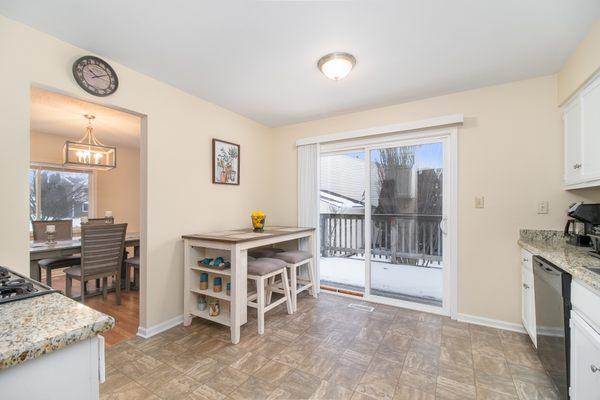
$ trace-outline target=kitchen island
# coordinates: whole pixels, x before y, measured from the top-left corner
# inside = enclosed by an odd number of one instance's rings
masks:
[[[99,382],[104,373],[104,343],[99,334],[112,328],[115,322],[113,318],[72,300],[59,293],[50,293],[41,296],[0,304],[0,385],[3,389],[0,397],[10,399],[97,399],[99,395]]]

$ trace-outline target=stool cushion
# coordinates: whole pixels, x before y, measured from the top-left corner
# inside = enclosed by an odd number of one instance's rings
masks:
[[[280,252],[283,252],[283,250],[275,248],[270,247],[266,247],[264,248],[260,248],[251,250],[247,253],[251,256],[255,258],[270,258],[274,255]]]
[[[126,264],[134,267],[135,268],[139,268],[140,262],[140,260],[138,256],[134,256],[136,257],[127,258],[125,261]]]
[[[63,268],[72,266],[76,266],[81,264],[81,256],[66,256],[68,257],[43,259],[38,261],[38,265],[43,268],[51,269],[56,268]]]
[[[277,258],[291,264],[296,264],[311,258],[313,256],[309,252],[303,251],[284,251],[286,252],[277,253],[272,257]]]
[[[81,267],[79,266],[75,266],[77,267],[71,267],[65,270],[66,275],[68,275],[76,278],[80,278],[81,276]]]
[[[259,258],[259,259],[248,261],[248,275],[263,276],[286,267],[286,263],[281,260],[276,259],[272,258]]]

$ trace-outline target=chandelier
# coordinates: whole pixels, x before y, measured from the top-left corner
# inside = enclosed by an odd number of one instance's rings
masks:
[[[76,142],[70,141],[66,141],[63,148],[63,165],[68,166],[85,167],[89,169],[100,170],[109,170],[116,167],[116,147],[108,146],[101,143],[95,136],[93,130],[92,121],[96,116],[87,114],[83,116],[88,120],[88,124],[86,128],[84,137],[80,140]]]

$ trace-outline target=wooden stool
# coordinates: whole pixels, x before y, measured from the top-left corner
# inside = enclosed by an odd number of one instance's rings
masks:
[[[287,266],[290,270],[290,288],[294,312],[297,312],[297,294],[308,289],[310,293],[315,298],[317,298],[317,294],[315,280],[314,264],[312,255],[308,252],[304,251],[285,251],[274,254],[273,257],[286,262]],[[308,274],[308,280],[298,278],[298,270],[305,265],[307,266]]]
[[[125,280],[126,284],[125,291],[128,292],[130,291],[130,278],[131,280],[130,273],[132,267],[134,270],[134,286],[135,290],[139,290],[139,272],[140,264],[139,256],[128,258],[124,261],[125,265]]]
[[[258,332],[260,335],[264,334],[264,314],[270,310],[285,302],[287,303],[287,310],[288,314],[292,314],[292,300],[288,284],[287,267],[286,263],[281,260],[269,258],[262,258],[256,259],[249,257],[247,265],[248,273],[248,279],[254,281],[256,285],[256,292],[248,295],[248,306],[257,309],[258,327]],[[271,281],[274,281],[279,275],[283,284],[283,291],[284,297],[271,303]],[[269,295],[267,300],[267,291],[269,291]]]

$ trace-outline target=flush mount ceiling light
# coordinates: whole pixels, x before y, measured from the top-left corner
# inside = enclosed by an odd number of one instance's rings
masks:
[[[96,137],[93,131],[92,121],[96,117],[92,115],[83,115],[88,121],[84,136],[79,142],[66,141],[63,150],[63,164],[66,166],[87,167],[88,169],[103,170],[109,170],[116,167],[116,147],[103,145]]]
[[[323,56],[318,62],[318,67],[325,76],[333,80],[340,80],[346,77],[350,72],[356,63],[356,60],[354,56],[348,53],[340,52],[335,52]]]

